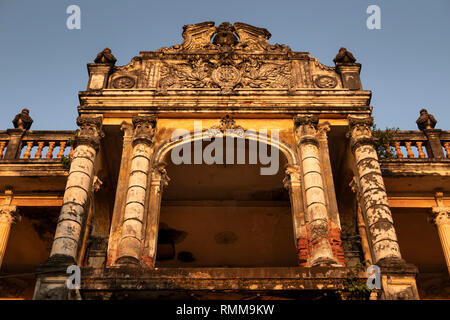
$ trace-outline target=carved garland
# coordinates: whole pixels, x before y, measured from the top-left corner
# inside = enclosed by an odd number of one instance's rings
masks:
[[[295,85],[291,71],[291,66],[290,62],[268,63],[254,58],[250,58],[234,65],[214,63],[210,60],[204,59],[200,59],[192,60],[187,63],[175,63],[163,62],[161,73],[161,78],[159,84],[159,90],[164,92],[169,88],[221,88],[223,93],[229,93],[234,89],[239,87],[244,88],[285,88],[290,89]]]

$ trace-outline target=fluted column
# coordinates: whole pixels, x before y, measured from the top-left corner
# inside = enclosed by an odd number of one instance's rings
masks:
[[[68,177],[63,200],[63,203],[59,217],[53,244],[48,262],[52,262],[75,263],[77,260],[82,231],[82,227],[86,219],[86,213],[89,203],[89,194],[91,191],[95,160],[103,134],[101,130],[102,124],[102,116],[95,117],[83,115],[77,118],[77,125],[81,127],[76,140],[76,146]]]
[[[11,228],[13,223],[17,221],[18,217],[17,212],[17,207],[9,205],[2,205],[0,208],[0,267],[1,267],[8,241]]]
[[[306,266],[309,255],[308,243],[308,239],[305,222],[305,216],[303,204],[303,199],[301,187],[301,168],[297,165],[287,165],[285,172],[286,176],[283,182],[285,187],[289,192],[290,198],[294,232],[296,243],[298,261],[300,266]]]
[[[436,199],[438,206],[432,208],[431,213],[431,222],[436,225],[444,254],[448,270],[450,275],[450,207],[445,207],[442,200],[443,194],[440,192],[436,194]]]
[[[151,180],[151,185],[149,201],[148,218],[147,223],[143,259],[143,263],[150,268],[154,267],[157,251],[158,233],[160,213],[162,194],[163,190],[168,184],[170,180],[165,169],[165,163],[159,163],[152,169]]]
[[[388,261],[394,259],[401,260],[401,255],[390,209],[388,205],[388,201],[376,150],[374,146],[374,142],[371,131],[371,127],[373,123],[373,117],[349,117],[349,131],[348,135],[350,139],[351,147],[355,159],[360,198],[360,203],[367,220],[367,226],[369,231],[372,250],[374,259],[373,263],[378,264],[383,261]]]
[[[309,263],[312,266],[338,264],[333,255],[332,248],[329,241],[329,223],[323,183],[321,164],[319,153],[317,134],[318,116],[295,117],[295,131],[302,164],[302,170],[306,204],[307,220],[308,229],[311,243],[311,255]]]
[[[133,139],[133,149],[131,166],[122,227],[121,237],[119,241],[119,249],[118,258],[115,264],[140,264],[143,248],[143,242],[145,219],[146,197],[149,179],[148,175],[151,169],[151,159],[153,152],[153,138],[156,126],[156,118],[153,116],[135,116],[133,119],[134,132]]]

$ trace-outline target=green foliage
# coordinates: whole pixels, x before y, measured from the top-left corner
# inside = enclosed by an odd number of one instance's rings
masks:
[[[394,139],[395,135],[399,129],[397,128],[386,128],[385,130],[377,129],[375,124],[372,130],[373,138],[374,136],[375,140],[376,149],[379,159],[389,159],[394,158],[395,152],[394,143]]]
[[[61,162],[64,168],[64,169],[69,170],[71,165],[72,160],[71,158],[66,156],[62,156],[61,158]]]
[[[75,146],[78,136],[80,130],[78,128],[70,138],[69,138],[66,144],[68,146]],[[63,155],[61,158],[61,162],[64,168],[64,169],[69,170],[71,165],[72,160],[70,157],[66,156]]]
[[[372,290],[367,287],[365,279],[360,279],[358,276],[359,272],[365,270],[365,266],[367,261],[363,261],[358,263],[356,267],[349,270],[346,277],[343,282],[344,290],[346,294],[348,299],[355,300],[368,300],[372,291]]]
[[[78,134],[80,130],[78,128],[74,133],[72,137],[67,141],[67,145],[70,146],[74,146],[76,142],[78,135]]]

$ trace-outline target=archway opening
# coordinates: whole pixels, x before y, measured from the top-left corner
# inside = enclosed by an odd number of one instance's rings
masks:
[[[234,163],[227,163],[227,154],[230,160],[230,150],[224,148],[222,163],[207,164],[203,161],[199,164],[187,163],[175,164],[170,154],[166,158],[167,172],[171,180],[163,193],[159,228],[156,267],[279,267],[298,266],[291,210],[288,191],[283,187],[284,170],[287,160],[283,153],[262,143],[258,143],[258,148],[267,148],[268,154],[278,164],[261,164],[259,158],[256,164],[250,163],[251,153],[255,151],[253,142],[248,140],[238,140],[233,150]],[[275,174],[261,174],[261,168],[278,165]],[[242,163],[242,154],[245,154],[245,164],[238,164],[239,155]],[[204,141],[201,146],[203,151],[211,143]],[[190,144],[191,152],[194,152],[194,145]]]

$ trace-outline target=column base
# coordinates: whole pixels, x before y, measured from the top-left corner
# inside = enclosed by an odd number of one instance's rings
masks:
[[[37,276],[37,280],[33,297],[33,300],[68,300],[70,292],[66,284],[69,275],[67,272],[67,266],[76,265],[74,258],[66,255],[56,254],[47,259],[43,264],[36,267],[35,269]]]
[[[401,258],[395,257],[387,257],[377,261],[376,265],[380,267],[382,287],[382,299],[391,300],[416,300],[420,299],[419,297],[415,279],[418,272],[418,270],[416,266],[407,262]]]
[[[123,256],[116,260],[115,265],[122,266],[133,266],[140,267],[141,265],[141,260],[140,262],[137,258],[129,256]]]
[[[66,267],[66,268],[71,265],[76,265],[75,259],[71,256],[59,254],[57,254],[50,257],[41,265],[36,268],[58,267]]]
[[[334,259],[332,259],[324,257],[325,258],[320,258],[315,261],[312,263],[311,264],[312,267],[316,267],[335,266],[339,266]]]

